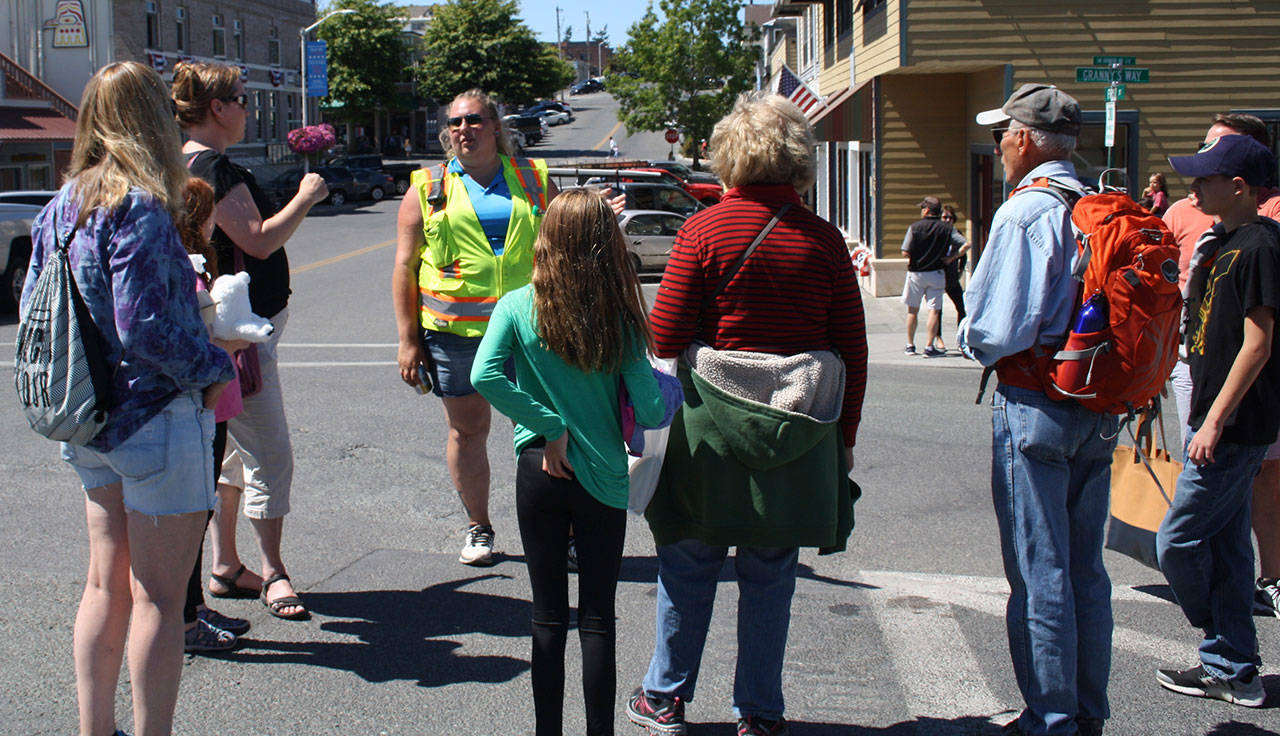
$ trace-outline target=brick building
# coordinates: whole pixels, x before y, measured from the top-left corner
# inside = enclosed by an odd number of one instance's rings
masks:
[[[179,60],[213,61],[240,66],[245,83],[249,116],[244,142],[232,149],[241,159],[271,159],[285,153],[283,142],[289,129],[300,124],[302,95],[298,30],[316,20],[315,0],[8,0],[0,5],[0,50],[65,99],[78,103],[85,84],[95,70],[113,61],[134,60],[153,65],[167,81]]]

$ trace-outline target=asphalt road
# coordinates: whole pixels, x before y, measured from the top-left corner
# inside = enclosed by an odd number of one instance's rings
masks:
[[[444,467],[441,405],[401,384],[395,368],[395,332],[388,294],[397,201],[316,211],[288,244],[294,291],[280,353],[297,466],[293,511],[286,526],[284,559],[314,618],[306,623],[273,619],[257,601],[214,601],[216,608],[254,623],[242,649],[222,657],[188,657],[176,719],[180,734],[529,734],[533,723],[528,682],[528,587],[514,515],[511,425],[496,416],[490,444],[494,517],[501,562],[485,570],[456,563],[466,521]],[[903,357],[902,312],[895,299],[867,300],[871,361],[866,406],[858,443],[856,476],[864,490],[849,551],[825,558],[802,552],[784,683],[794,733],[803,736],[995,733],[1020,707],[1002,623],[1005,593],[989,492],[990,409],[973,405],[979,371],[961,358]],[[82,495],[73,472],[58,460],[56,447],[28,430],[10,397],[0,418],[0,679],[0,734],[67,734],[77,729],[70,628],[83,579],[86,554]],[[1266,675],[1271,708],[1255,710],[1172,695],[1153,682],[1157,665],[1191,663],[1198,638],[1172,603],[1160,574],[1108,551],[1116,618],[1109,734],[1266,734],[1280,729],[1280,676]],[[651,653],[656,563],[644,521],[630,518],[619,596],[619,701],[639,681]],[[732,734],[731,694],[737,609],[731,565],[724,572],[696,701],[687,710],[693,736]],[[530,153],[566,159],[599,155],[615,123],[607,95],[572,98],[580,118]],[[568,657],[566,732],[582,733],[577,643],[571,636]],[[666,156],[660,135],[617,132],[624,156]],[[1258,618],[1264,662],[1280,661],[1280,620]],[[252,531],[241,520],[241,552],[251,567],[256,560]],[[129,732],[127,671],[118,698],[120,726]],[[0,344],[14,339],[14,319],[0,319]],[[638,733],[618,708],[618,733]]]

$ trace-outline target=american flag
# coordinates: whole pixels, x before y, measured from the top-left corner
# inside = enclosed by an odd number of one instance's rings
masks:
[[[784,64],[779,77],[778,93],[787,98],[795,104],[808,116],[810,111],[817,108],[820,104],[820,99]]]

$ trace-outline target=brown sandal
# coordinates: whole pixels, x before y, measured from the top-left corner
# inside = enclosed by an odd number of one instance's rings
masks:
[[[242,563],[232,575],[226,576],[210,572],[211,581],[215,581],[227,589],[227,592],[218,592],[209,587],[208,593],[215,598],[230,599],[252,599],[258,597],[258,589],[254,587],[244,587],[236,585],[239,577],[246,572],[246,566]]]
[[[261,599],[264,605],[272,615],[282,619],[295,620],[304,620],[310,618],[310,614],[298,596],[294,595],[282,597],[272,600],[267,597],[267,590],[273,584],[280,581],[290,581],[289,575],[277,573],[265,580],[262,588]],[[296,607],[303,609],[297,613],[287,614],[281,613],[281,609]]]

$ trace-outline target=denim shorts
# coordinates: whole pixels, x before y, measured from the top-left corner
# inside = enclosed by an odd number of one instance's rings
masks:
[[[108,452],[99,452],[86,447],[61,443],[61,458],[73,466],[87,490],[117,483],[122,484],[124,505],[128,510],[155,516],[207,511],[215,507],[212,447],[215,426],[213,410],[204,409],[200,391],[179,394],[161,411],[121,444]]]
[[[472,368],[482,337],[463,337],[452,333],[421,329],[423,348],[429,357],[428,368],[432,382],[432,391],[436,396],[455,398],[463,397],[476,393],[470,378]],[[514,360],[508,360],[505,366],[505,374],[514,381]]]

